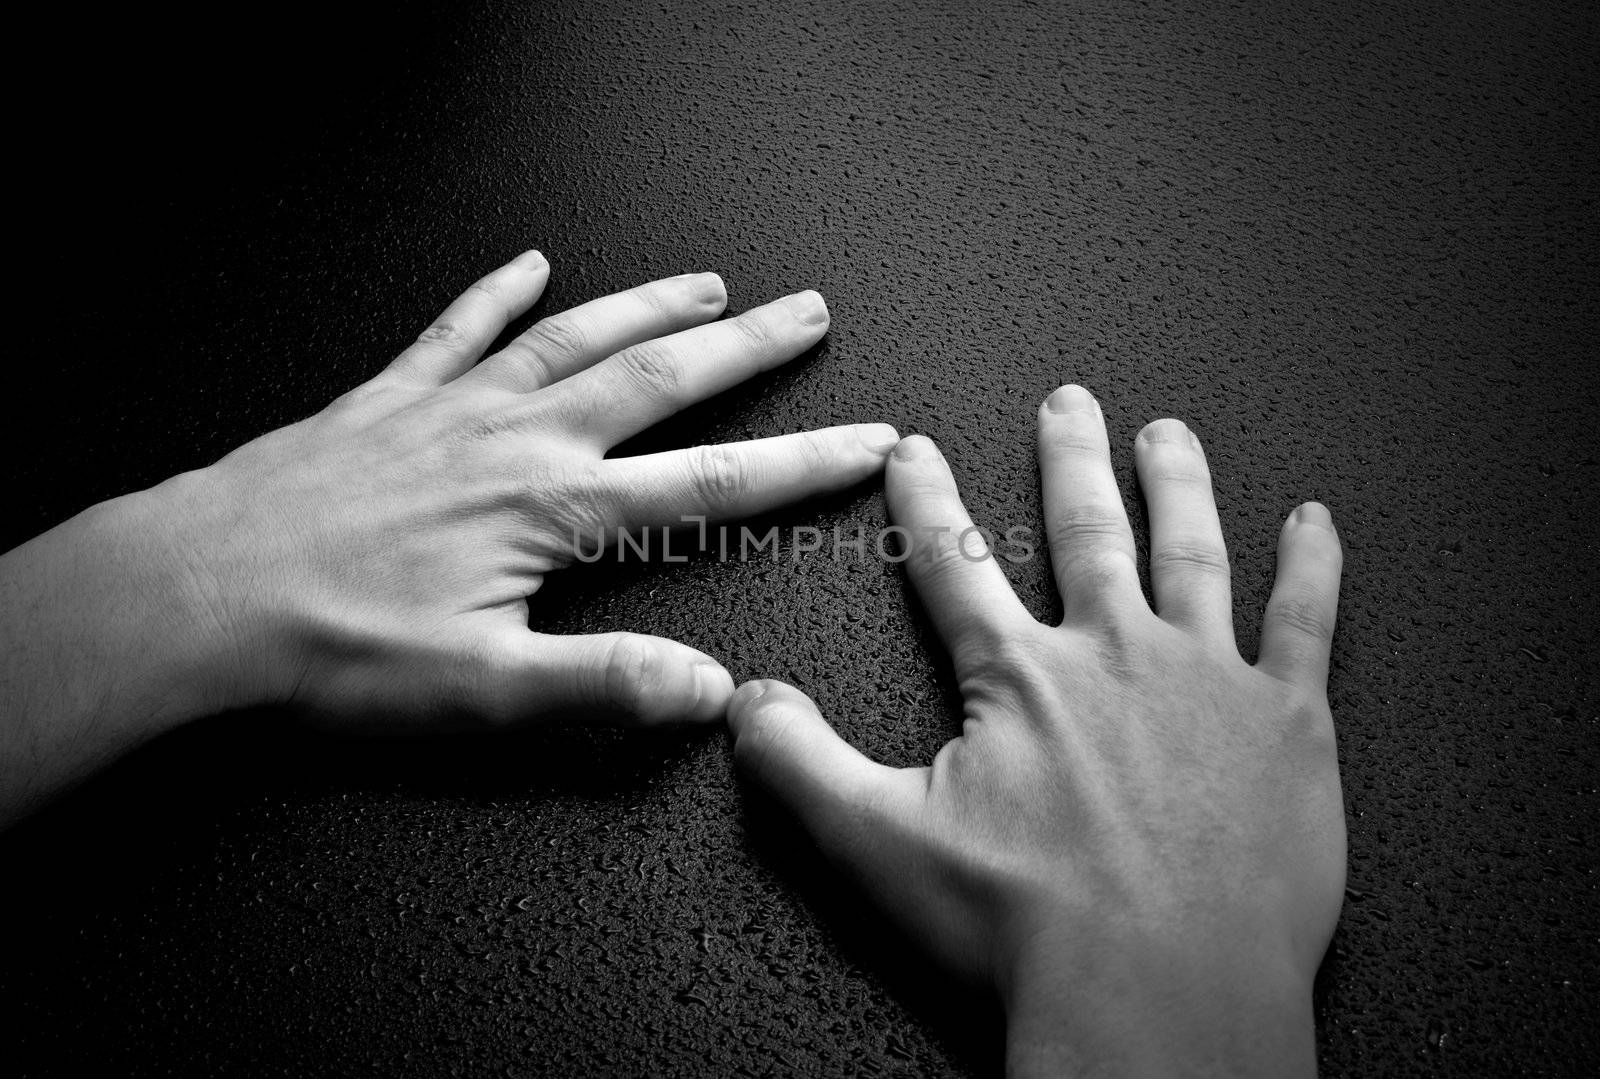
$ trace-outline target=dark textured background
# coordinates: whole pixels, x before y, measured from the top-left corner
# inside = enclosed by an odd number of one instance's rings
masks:
[[[1349,550],[1331,690],[1349,809],[1351,893],[1317,997],[1326,1074],[1594,1073],[1597,1045],[1596,431],[1597,19],[1592,3],[730,4],[403,5],[348,24],[308,5],[210,22],[48,11],[11,41],[38,69],[14,107],[14,269],[27,277],[14,307],[6,420],[8,545],[98,499],[210,461],[237,442],[308,413],[377,369],[470,278],[531,245],[557,267],[545,312],[664,273],[718,269],[737,309],[804,286],[830,297],[835,327],[814,357],[691,413],[646,440],[662,446],[881,419],[939,439],[980,522],[1039,524],[1032,441],[1036,401],[1066,379],[1102,395],[1132,506],[1131,437],[1146,420],[1175,413],[1206,439],[1236,568],[1241,643],[1252,650],[1281,515],[1308,496],[1333,507]],[[775,810],[739,789],[724,740],[562,733],[404,746],[327,741],[254,715],[221,717],[154,745],[0,842],[6,928],[0,1010],[27,1071],[94,1060],[102,1073],[985,1073],[1000,1059],[993,1009],[921,968],[825,870]],[[724,659],[737,676],[781,675],[811,690],[849,739],[887,762],[924,762],[956,726],[947,668],[896,567],[808,558],[796,566],[693,564],[568,573],[538,604],[548,628],[671,633]],[[880,495],[870,490],[775,517],[783,525],[883,520]],[[1043,560],[1007,571],[1041,618],[1057,611]]]

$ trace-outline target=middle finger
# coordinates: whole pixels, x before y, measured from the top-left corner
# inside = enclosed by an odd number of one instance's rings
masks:
[[[1039,410],[1039,458],[1043,504],[1051,560],[1069,624],[1099,621],[1110,612],[1137,609],[1145,604],[1138,580],[1133,537],[1112,466],[1105,423],[1098,403],[1084,388],[1070,384],[1054,391]]]
[[[1149,511],[1151,534],[1151,578],[1157,613],[1166,620],[1231,644],[1233,636],[1229,561],[1205,456],[1197,438],[1180,420],[1164,419],[1148,424],[1136,439],[1136,464]]]
[[[714,273],[699,273],[658,280],[591,301],[542,319],[498,352],[461,377],[460,382],[492,385],[517,393],[531,392],[551,385],[630,346],[716,319],[726,305],[726,290],[720,277]]]
[[[734,318],[690,329],[636,345],[541,392],[542,404],[568,419],[575,432],[608,449],[684,408],[798,356],[821,339],[830,323],[826,304],[817,292],[806,291],[757,307]]]

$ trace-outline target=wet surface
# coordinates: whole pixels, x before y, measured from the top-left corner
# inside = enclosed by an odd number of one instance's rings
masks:
[[[193,27],[138,21],[44,26],[59,70],[23,119],[28,216],[44,228],[19,258],[33,276],[14,315],[13,363],[36,371],[40,387],[7,395],[9,544],[100,498],[206,463],[243,439],[309,413],[374,371],[471,277],[532,245],[557,267],[545,312],[658,275],[716,268],[739,308],[806,286],[830,297],[835,327],[814,357],[658,428],[641,449],[880,419],[939,440],[980,523],[1039,526],[1032,435],[1036,403],[1061,381],[1082,381],[1103,399],[1131,506],[1133,433],[1164,413],[1186,418],[1207,443],[1235,564],[1240,643],[1252,651],[1281,515],[1309,496],[1332,506],[1348,548],[1332,686],[1350,822],[1350,891],[1317,997],[1324,1074],[1590,1074],[1596,1063],[1597,584],[1596,17],[1589,5],[1244,5],[1215,9],[1160,3],[1043,5],[686,4],[402,7],[356,31],[304,10],[281,25],[215,27],[215,48],[191,50]],[[992,1073],[1000,1055],[992,1007],[918,966],[770,808],[739,788],[720,734],[681,739],[583,731],[406,745],[331,742],[259,715],[221,717],[152,746],[0,842],[8,939],[0,995],[27,1072],[92,1061],[105,1073],[691,1074]],[[718,561],[569,573],[550,585],[543,628],[668,633],[722,658],[738,677],[778,675],[809,689],[849,740],[889,763],[925,762],[956,727],[948,669],[896,566],[805,557],[792,566]],[[775,517],[779,525],[882,524],[882,499],[870,489]],[[1057,614],[1043,559],[1006,569],[1037,615]]]

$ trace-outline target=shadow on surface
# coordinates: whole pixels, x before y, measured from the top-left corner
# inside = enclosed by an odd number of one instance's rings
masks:
[[[874,905],[873,901],[822,855],[787,810],[762,790],[741,784],[743,808],[752,856],[773,870],[780,880],[816,912],[850,967],[871,972],[911,1014],[962,1070],[978,1077],[1004,1074],[1004,1017],[998,1001],[985,990],[956,979],[936,964]],[[888,1053],[910,1060],[910,1055],[889,1035]]]

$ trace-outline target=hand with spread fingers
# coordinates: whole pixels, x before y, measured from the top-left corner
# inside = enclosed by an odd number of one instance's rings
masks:
[[[547,574],[569,564],[581,548],[616,540],[617,530],[677,526],[683,516],[738,517],[860,482],[878,472],[899,435],[882,423],[846,426],[742,443],[608,460],[607,451],[668,415],[801,354],[824,337],[830,318],[821,296],[805,291],[720,321],[727,295],[717,274],[689,274],[644,285],[544,318],[493,356],[477,361],[511,321],[531,307],[549,279],[547,260],[531,251],[474,284],[383,372],[308,419],[256,439],[209,467],[97,506],[0,558],[0,705],[0,822],[152,734],[196,716],[248,705],[285,704],[329,724],[431,729],[446,724],[508,724],[572,710],[646,723],[721,720],[734,684],[716,660],[674,641],[628,633],[566,637],[530,632],[528,602]]]
[[[1307,502],[1284,523],[1257,663],[1246,664],[1235,646],[1227,557],[1204,452],[1183,423],[1163,419],[1144,428],[1135,444],[1138,475],[1149,508],[1153,611],[1141,590],[1133,538],[1112,469],[1102,412],[1087,391],[1070,385],[1051,394],[1039,413],[1039,455],[1049,547],[1066,614],[1061,626],[1041,626],[1019,603],[994,559],[982,557],[944,459],[926,437],[907,438],[891,455],[886,478],[891,516],[912,535],[908,571],[953,657],[965,705],[964,729],[926,768],[894,769],[871,761],[839,738],[806,695],[777,681],[748,682],[735,693],[729,712],[738,764],[793,809],[823,849],[917,939],[958,973],[994,988],[1007,1010],[1007,1070],[1014,1075],[1291,1075],[1316,1071],[1310,986],[1341,909],[1346,833],[1326,685],[1342,550],[1326,508]]]

